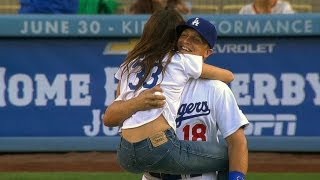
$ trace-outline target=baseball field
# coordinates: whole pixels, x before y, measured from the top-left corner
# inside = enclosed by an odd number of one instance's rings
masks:
[[[120,168],[116,161],[116,157],[114,152],[70,152],[66,153],[44,153],[12,154],[0,154],[0,179],[17,180],[23,179],[32,180],[40,180],[44,179],[49,180],[58,180],[62,179],[71,180],[78,180],[93,179],[97,180],[102,179],[113,180],[130,180],[141,179],[141,174],[133,174],[125,172]],[[249,173],[247,179],[250,180],[262,180],[266,179],[279,180],[311,180],[320,179],[320,153],[281,153],[251,152],[249,155]]]

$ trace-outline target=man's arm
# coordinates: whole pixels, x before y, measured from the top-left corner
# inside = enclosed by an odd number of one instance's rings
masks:
[[[234,96],[230,88],[225,84],[215,80],[215,89],[214,93],[216,96],[216,100],[214,105],[216,114],[215,114],[218,126],[221,133],[227,142],[228,146],[229,166],[229,180],[240,180],[244,179],[248,169],[248,153],[247,140],[245,135],[244,128],[249,123],[247,119],[240,109]]]
[[[153,93],[158,92],[162,92],[162,90],[159,86],[155,86],[154,88],[146,90],[141,93],[136,97],[125,101],[123,100],[115,101],[111,104],[110,104],[106,110],[103,119],[105,127],[106,126],[112,127],[121,125],[123,122],[125,120],[132,116],[132,115],[138,111],[140,111],[163,107],[165,103],[165,98],[163,95],[155,94]],[[118,84],[117,95],[118,96],[119,94],[119,86]]]
[[[248,167],[248,153],[247,140],[244,132],[244,128],[239,128],[238,130],[226,138],[227,143],[228,145],[229,165],[229,171],[232,172],[240,172],[245,175],[247,173]]]

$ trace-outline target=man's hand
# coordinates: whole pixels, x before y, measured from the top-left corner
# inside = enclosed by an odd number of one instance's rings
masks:
[[[124,101],[123,100],[115,101],[111,104],[109,106],[106,110],[104,116],[104,124],[109,127],[120,126],[123,122],[125,120],[132,116],[132,115],[138,111],[150,110],[151,109],[160,108],[164,106],[166,102],[165,100],[165,96],[162,95],[162,89],[158,86],[153,87],[155,88],[149,89],[148,89],[140,93],[137,97]]]
[[[164,106],[166,102],[165,99],[166,99],[164,95],[163,94],[162,95],[163,91],[159,85],[157,86],[156,86],[151,89],[149,89],[145,90],[138,95],[135,99],[136,105],[140,107],[138,108],[140,111],[153,109],[156,108],[160,108]]]

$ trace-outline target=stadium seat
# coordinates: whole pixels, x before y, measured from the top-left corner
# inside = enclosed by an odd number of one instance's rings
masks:
[[[299,12],[303,13],[304,12],[308,13],[306,12],[312,12],[312,6],[309,4],[292,4],[292,8],[295,9],[293,10],[299,13]]]
[[[213,5],[192,5],[192,12],[193,14],[202,13],[217,13],[215,14],[219,13],[219,6]]]
[[[229,5],[224,5],[222,8],[222,13],[227,13],[231,14],[229,13],[234,14],[238,14],[240,10],[245,4],[227,4]]]
[[[6,5],[0,5],[0,14],[2,13],[6,14],[4,13],[17,13],[20,8],[20,5],[18,4],[12,4],[8,5],[4,4]]]

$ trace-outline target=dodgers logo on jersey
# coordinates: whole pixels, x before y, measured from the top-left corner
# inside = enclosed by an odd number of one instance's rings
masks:
[[[208,102],[206,101],[201,101],[203,102],[189,103],[181,104],[178,111],[178,117],[176,118],[176,122],[177,128],[181,126],[182,121],[193,118],[203,116],[210,114],[210,110],[208,106]]]
[[[200,18],[196,18],[192,23],[192,25],[197,26],[200,24],[199,19]]]

